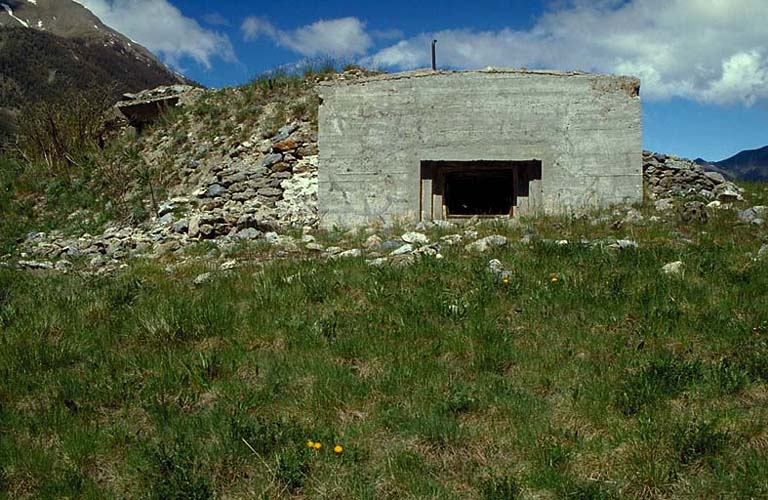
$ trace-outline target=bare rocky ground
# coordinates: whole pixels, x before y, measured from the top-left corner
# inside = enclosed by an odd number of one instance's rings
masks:
[[[257,110],[263,118],[251,124],[239,122],[242,110],[238,108],[243,89],[209,91],[180,87],[182,93],[173,118],[129,143],[149,165],[170,164],[170,179],[164,200],[146,200],[155,206],[153,216],[145,223],[112,222],[97,234],[74,234],[61,231],[33,232],[20,244],[18,255],[4,256],[5,265],[104,274],[127,266],[130,258],[171,259],[178,264],[197,259],[219,258],[222,268],[234,265],[227,255],[244,244],[257,244],[275,247],[277,257],[300,254],[327,259],[364,256],[371,265],[405,265],[425,254],[439,257],[442,247],[463,244],[468,251],[483,251],[489,247],[508,244],[505,237],[478,230],[479,221],[406,224],[400,232],[372,226],[363,230],[367,238],[362,243],[356,239],[357,231],[351,231],[343,238],[328,242],[328,235],[318,231],[317,198],[318,151],[316,117],[316,103],[311,92],[301,92],[292,97],[304,113],[301,119],[287,119],[280,102],[268,102]],[[767,207],[750,207],[738,186],[686,159],[644,151],[643,166],[646,194],[657,214],[649,217],[654,220],[682,217],[686,221],[705,222],[712,211],[737,210],[742,223],[763,226]],[[617,225],[646,223],[646,217],[634,206],[584,216]],[[620,247],[636,245],[630,238],[591,243]],[[223,125],[212,126],[201,117],[223,112]],[[208,244],[206,256],[191,256],[190,247]],[[443,236],[432,242],[424,233],[437,228]],[[345,79],[359,77],[359,70],[332,76]],[[503,223],[512,226],[526,225],[526,221],[510,220]],[[153,95],[167,96],[167,92],[155,91]],[[89,217],[78,212],[71,217]]]

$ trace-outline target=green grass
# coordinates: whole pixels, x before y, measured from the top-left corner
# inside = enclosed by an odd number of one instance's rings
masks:
[[[768,266],[751,258],[766,238],[765,230],[734,225],[734,213],[725,213],[698,227],[666,222],[618,230],[583,219],[546,218],[529,223],[541,238],[635,237],[641,247],[620,252],[577,244],[561,246],[543,241],[474,257],[449,249],[444,260],[425,259],[408,269],[369,268],[362,259],[335,261],[295,260],[249,265],[195,287],[191,280],[206,267],[204,263],[166,275],[164,263],[136,261],[129,270],[111,277],[0,272],[0,497],[129,497],[184,498],[234,497],[433,498],[760,498],[768,494]],[[486,274],[487,259],[496,257],[513,273],[507,286]],[[660,266],[678,258],[686,263],[683,277],[667,277]],[[489,227],[482,234],[500,231],[517,240],[524,230]],[[240,255],[268,255],[269,247],[256,247]],[[308,439],[324,444],[320,452],[306,447]],[[763,186],[752,186],[754,196],[766,196]],[[341,456],[331,450],[336,443],[345,447]]]

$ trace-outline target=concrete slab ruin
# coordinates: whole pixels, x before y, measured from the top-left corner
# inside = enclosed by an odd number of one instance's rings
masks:
[[[319,211],[323,227],[360,225],[378,221],[390,223],[396,220],[430,220],[476,216],[511,217],[527,214],[554,213],[642,201],[642,158],[639,80],[633,77],[561,72],[489,69],[482,71],[442,72],[424,71],[386,75],[350,81],[323,83],[318,90],[321,100],[319,116]]]
[[[175,85],[171,86],[163,86],[133,94],[127,93],[123,95],[123,100],[114,105],[133,127],[140,128],[155,121],[170,109],[181,104],[187,104],[203,91],[199,88],[187,85]]]

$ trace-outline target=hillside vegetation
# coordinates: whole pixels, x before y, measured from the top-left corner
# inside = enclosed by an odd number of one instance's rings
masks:
[[[0,194],[8,201],[0,205],[0,255],[12,251],[28,232],[58,229],[69,235],[79,236],[86,232],[99,232],[108,221],[123,226],[141,227],[157,215],[160,202],[174,196],[188,195],[223,167],[241,168],[250,161],[256,165],[263,155],[256,146],[288,123],[296,122],[302,125],[300,132],[313,135],[316,142],[318,100],[312,89],[317,80],[334,75],[329,66],[311,66],[300,76],[276,72],[241,87],[196,92],[188,105],[171,111],[156,123],[137,133],[126,131],[111,135],[103,148],[99,146],[94,128],[103,126],[96,118],[102,94],[69,92],[67,98],[51,104],[44,103],[31,108],[19,145],[0,158]],[[72,112],[71,102],[78,102],[77,113]]]
[[[116,102],[124,92],[132,92],[182,80],[160,65],[149,66],[146,61],[120,54],[120,46],[87,42],[83,40],[62,38],[45,32],[23,28],[1,28],[0,36],[0,108],[20,108],[39,101],[54,101],[74,89],[82,91],[94,91],[109,90],[109,98]]]
[[[117,136],[103,150],[95,143],[65,148],[66,154],[37,155],[33,148],[0,159],[0,307],[0,498],[655,498],[762,498],[768,496],[768,241],[765,223],[768,185],[744,184],[744,194],[727,192],[729,203],[706,199],[709,185],[694,186],[686,199],[676,185],[687,169],[679,158],[652,159],[661,181],[648,189],[666,197],[655,202],[577,215],[321,231],[310,225],[268,227],[262,218],[242,229],[231,211],[250,203],[208,194],[214,185],[277,182],[250,215],[275,216],[304,164],[317,155],[313,145],[318,101],[310,89],[319,78],[344,78],[325,68],[300,77],[276,73],[240,88],[208,92],[141,132]],[[195,216],[224,213],[192,237],[191,217],[182,236],[170,236],[187,208]],[[22,266],[34,248],[50,260]],[[260,175],[224,182],[258,166]],[[285,147],[278,162],[263,163]]]
[[[476,226],[479,235],[501,233],[514,243],[480,256],[445,246],[442,260],[427,256],[406,267],[371,267],[360,257],[318,260],[303,252],[286,259],[276,247],[245,244],[226,256],[239,263],[225,272],[211,266],[215,256],[179,268],[167,260],[143,260],[110,277],[0,270],[0,487],[11,498],[38,496],[195,498],[260,496],[271,497],[399,498],[404,497],[465,498],[646,498],[765,497],[768,468],[768,266],[755,258],[765,235],[723,213],[703,226],[664,221],[623,228],[639,246],[615,249],[579,241],[616,237],[610,221],[593,225],[590,219],[539,219],[514,228],[496,224]],[[368,233],[317,235],[326,244],[361,241]],[[680,275],[664,275],[661,265],[678,259],[685,264]],[[491,257],[509,271],[500,278],[488,270]],[[447,231],[432,230],[428,236],[435,241]],[[378,232],[385,238],[395,237],[395,230]],[[308,441],[322,443],[322,449],[308,448]],[[203,242],[194,252],[210,252]],[[755,195],[768,199],[762,186]],[[193,280],[206,271],[208,280]]]

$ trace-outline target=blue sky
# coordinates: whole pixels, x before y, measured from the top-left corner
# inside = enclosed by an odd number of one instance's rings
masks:
[[[104,21],[155,52],[168,64],[207,86],[218,87],[240,84],[276,66],[329,57],[396,72],[429,65],[429,40],[438,38],[438,59],[442,66],[454,68],[511,67],[544,68],[632,74],[642,79],[644,145],[647,149],[719,161],[739,151],[768,145],[768,24],[765,20],[768,0],[565,0],[533,1],[495,0],[389,1],[297,0],[290,2],[221,0],[217,2],[197,0],[78,0]]]

